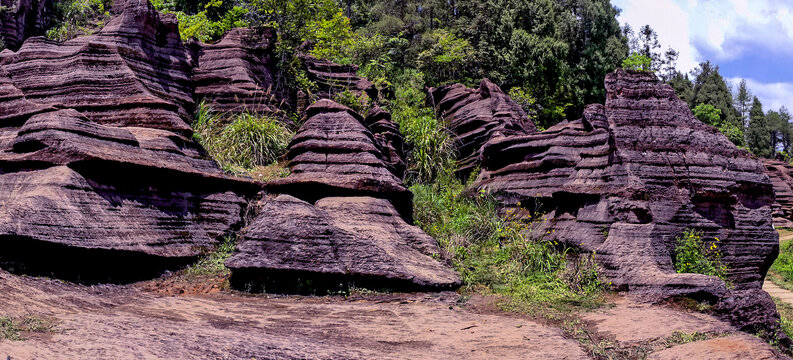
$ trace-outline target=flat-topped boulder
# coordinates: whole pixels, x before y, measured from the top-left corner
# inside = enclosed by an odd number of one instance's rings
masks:
[[[242,233],[242,240],[235,253],[225,264],[232,270],[231,282],[233,287],[252,291],[312,293],[342,290],[352,286],[380,289],[420,290],[439,290],[456,288],[461,283],[456,273],[437,260],[439,249],[436,241],[416,227],[407,224],[387,200],[368,197],[324,197],[313,205],[288,195],[281,195],[265,201],[257,217]]]
[[[194,104],[192,98],[191,65],[173,16],[159,14],[145,1],[132,0],[117,3],[118,14],[98,33],[61,43],[38,37],[30,38],[16,51],[0,52],[0,204],[0,266],[19,272],[50,275],[85,281],[130,281],[153,276],[163,269],[180,267],[215,245],[219,238],[241,227],[247,200],[260,189],[255,183],[226,176],[194,140],[188,123]]]
[[[533,133],[536,127],[528,118],[523,109],[508,96],[495,84],[486,78],[481,81],[479,89],[470,89],[461,84],[455,84],[429,90],[436,112],[447,124],[449,131],[453,134],[458,155],[458,173],[463,177],[467,177],[474,168],[478,166],[482,147],[491,139],[506,136]]]
[[[619,288],[647,299],[661,299],[680,295],[716,301],[730,294],[718,278],[694,274],[677,274],[672,266],[676,241],[686,229],[702,232],[704,239],[717,240],[728,270],[727,277],[736,290],[759,289],[778,249],[777,236],[771,221],[773,198],[772,185],[761,162],[745,151],[738,149],[715,129],[699,122],[669,86],[661,83],[651,74],[618,70],[606,77],[607,100],[605,106],[590,105],[580,120],[564,122],[543,132],[491,139],[482,150],[482,172],[476,183],[477,187],[492,192],[504,205],[543,218],[534,224],[544,236],[596,255],[603,268],[603,274]]]

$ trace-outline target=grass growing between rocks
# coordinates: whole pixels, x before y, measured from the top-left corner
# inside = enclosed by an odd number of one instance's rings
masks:
[[[294,132],[277,119],[269,116],[247,113],[233,115],[218,113],[205,103],[200,103],[197,108],[193,125],[194,137],[225,172],[237,175],[245,175],[258,169],[276,164],[278,159],[286,152],[287,147],[293,136]],[[275,172],[276,176],[284,172]]]
[[[225,261],[229,259],[234,251],[237,244],[236,238],[232,237],[226,237],[224,241],[217,245],[213,251],[209,252],[202,257],[193,265],[187,268],[184,272],[186,276],[217,276],[224,277],[230,275],[230,271],[225,265]]]
[[[21,319],[16,319],[4,316],[0,318],[0,341],[4,340],[19,341],[26,340],[22,335],[23,333],[36,332],[42,333],[47,332],[54,332],[57,325],[56,321],[50,319],[46,319],[35,316],[28,316]]]
[[[529,223],[508,219],[499,215],[494,198],[484,193],[466,197],[466,187],[458,180],[447,177],[441,178],[432,185],[415,185],[410,188],[414,194],[414,215],[417,224],[426,232],[438,240],[446,259],[460,274],[464,284],[464,291],[479,291],[502,296],[505,300],[501,307],[552,319],[561,318],[560,314],[574,310],[596,308],[604,303],[605,288],[599,278],[597,269],[590,255],[579,256],[571,249],[554,242],[544,240],[542,236],[532,233]]]
[[[702,237],[702,233],[687,229],[681,236],[677,238],[677,246],[675,250],[674,266],[678,273],[694,273],[715,276],[727,283],[726,277],[727,267],[722,261],[722,256],[720,248],[720,239],[716,238],[710,239],[706,239]]]

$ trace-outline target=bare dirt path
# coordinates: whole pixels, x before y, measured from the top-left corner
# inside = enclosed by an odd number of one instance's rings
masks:
[[[247,296],[224,293],[184,296],[159,295],[131,286],[108,286],[86,287],[51,280],[20,277],[0,271],[0,302],[3,315],[15,317],[30,315],[56,318],[59,324],[55,333],[28,333],[26,341],[0,341],[0,358],[23,359],[358,359],[585,359],[589,358],[576,340],[564,338],[560,330],[507,314],[480,312],[474,307],[457,305],[457,293],[390,295],[354,300],[337,297],[281,297]]]

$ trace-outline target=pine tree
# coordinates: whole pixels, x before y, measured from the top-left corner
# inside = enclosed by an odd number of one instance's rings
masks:
[[[766,117],[763,111],[762,105],[758,98],[754,96],[750,113],[750,120],[747,135],[748,144],[751,151],[758,156],[769,158],[773,155],[770,133],[770,128],[766,120]]]
[[[739,84],[735,98],[735,107],[740,115],[740,120],[744,129],[748,128],[749,120],[749,112],[751,108],[752,95],[747,86],[746,80],[742,79]]]
[[[724,79],[719,72],[719,68],[708,61],[700,64],[694,72],[693,96],[689,105],[694,106],[700,104],[709,104],[722,111],[721,116],[722,121],[743,128],[737,112],[733,106],[733,101],[732,94],[727,85]]]

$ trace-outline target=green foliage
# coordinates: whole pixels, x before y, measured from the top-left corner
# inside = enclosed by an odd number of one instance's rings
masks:
[[[236,239],[233,237],[227,237],[212,251],[206,254],[198,260],[198,262],[186,269],[185,274],[189,276],[214,275],[224,276],[229,274],[229,270],[225,265],[225,261],[229,259],[235,250],[237,243]]]
[[[2,316],[0,319],[0,341],[2,340],[21,341],[26,339],[20,333],[27,332],[54,332],[57,324],[53,319],[45,319],[35,316],[27,316],[19,320],[6,316]]]
[[[762,104],[757,97],[754,97],[750,113],[749,127],[748,127],[746,135],[748,144],[751,151],[756,155],[761,157],[770,158],[775,152],[772,148],[770,135],[771,131],[771,126],[769,125],[762,107]]]
[[[249,10],[241,6],[228,7],[233,1],[213,0],[201,2],[200,11],[190,12],[196,4],[188,4],[171,0],[155,0],[151,2],[157,10],[166,13],[172,13],[178,18],[180,35],[183,41],[193,38],[203,42],[208,42],[220,39],[225,33],[234,28],[247,26],[246,16]]]
[[[439,84],[458,81],[461,76],[467,74],[472,66],[474,58],[474,51],[467,40],[457,37],[452,33],[444,29],[436,29],[426,34],[422,39],[422,43],[420,46],[424,49],[417,55],[417,64],[419,69],[429,76],[432,83]]]
[[[691,97],[688,105],[692,108],[700,104],[707,104],[721,110],[720,117],[722,124],[728,123],[738,127],[743,128],[743,124],[737,111],[733,106],[733,100],[732,95],[726,82],[719,72],[719,67],[712,64],[708,61],[700,64],[698,68],[693,72],[694,79]]]
[[[726,282],[726,277],[727,267],[721,261],[722,255],[719,249],[719,239],[715,238],[711,241],[704,241],[700,232],[689,230],[685,230],[683,234],[676,239],[678,245],[675,249],[674,264],[675,268],[678,273],[694,273],[715,276]]]
[[[652,71],[652,59],[647,56],[634,52],[630,56],[623,60],[622,64],[622,68],[629,70],[649,72]]]
[[[345,90],[335,94],[334,93],[333,100],[340,104],[344,105],[350,108],[354,111],[362,115],[362,116],[366,116],[372,105],[369,96],[365,94],[357,95],[353,92],[349,90]]]
[[[709,104],[698,104],[692,111],[693,115],[699,120],[704,123],[708,125],[715,126],[719,126],[721,119],[721,110],[716,108]]]
[[[783,301],[778,298],[772,298],[780,315],[780,323],[779,321],[780,330],[788,336],[788,337],[793,338],[793,306],[790,305]]]
[[[288,144],[293,136],[293,132],[287,128],[277,119],[257,114],[247,113],[231,116],[214,113],[208,105],[203,103],[198,106],[193,127],[196,139],[218,163],[226,172],[240,173],[245,172],[257,166],[263,166],[272,163],[285,153]]]
[[[312,41],[314,45],[310,54],[318,58],[346,63],[343,57],[343,52],[353,44],[353,34],[350,27],[349,20],[340,10],[328,18],[321,18],[316,21],[308,23],[310,37],[306,39]]]
[[[793,241],[786,241],[781,244],[779,254],[777,258],[773,264],[771,268],[772,271],[782,276],[787,281],[793,282]]]
[[[461,275],[466,287],[471,288],[483,286],[495,293],[506,295],[517,307],[550,306],[560,310],[571,304],[592,306],[596,304],[603,290],[596,267],[590,256],[584,256],[582,261],[567,261],[571,252],[556,242],[546,241],[532,231],[529,224],[500,216],[493,198],[482,191],[473,196],[466,196],[465,185],[452,177],[445,177],[431,185],[418,184],[410,188],[414,194],[414,217],[418,225],[426,232],[437,239],[447,258]]]
[[[53,12],[53,21],[46,33],[46,37],[53,40],[64,41],[74,38],[82,34],[89,34],[93,32],[88,26],[95,25],[100,28],[103,26],[104,22],[109,16],[108,9],[112,4],[112,0],[68,0],[55,2]]]
[[[530,90],[527,90],[521,87],[512,87],[508,92],[508,96],[519,105],[520,105],[530,119],[534,119],[538,111],[538,106],[537,101],[535,97],[531,95]]]
[[[454,168],[454,150],[451,136],[445,128],[436,118],[431,111],[425,111],[422,115],[406,119],[399,123],[400,130],[404,136],[410,150],[408,158],[408,175],[411,181],[420,182],[430,182],[439,177],[448,175],[449,171]]]

